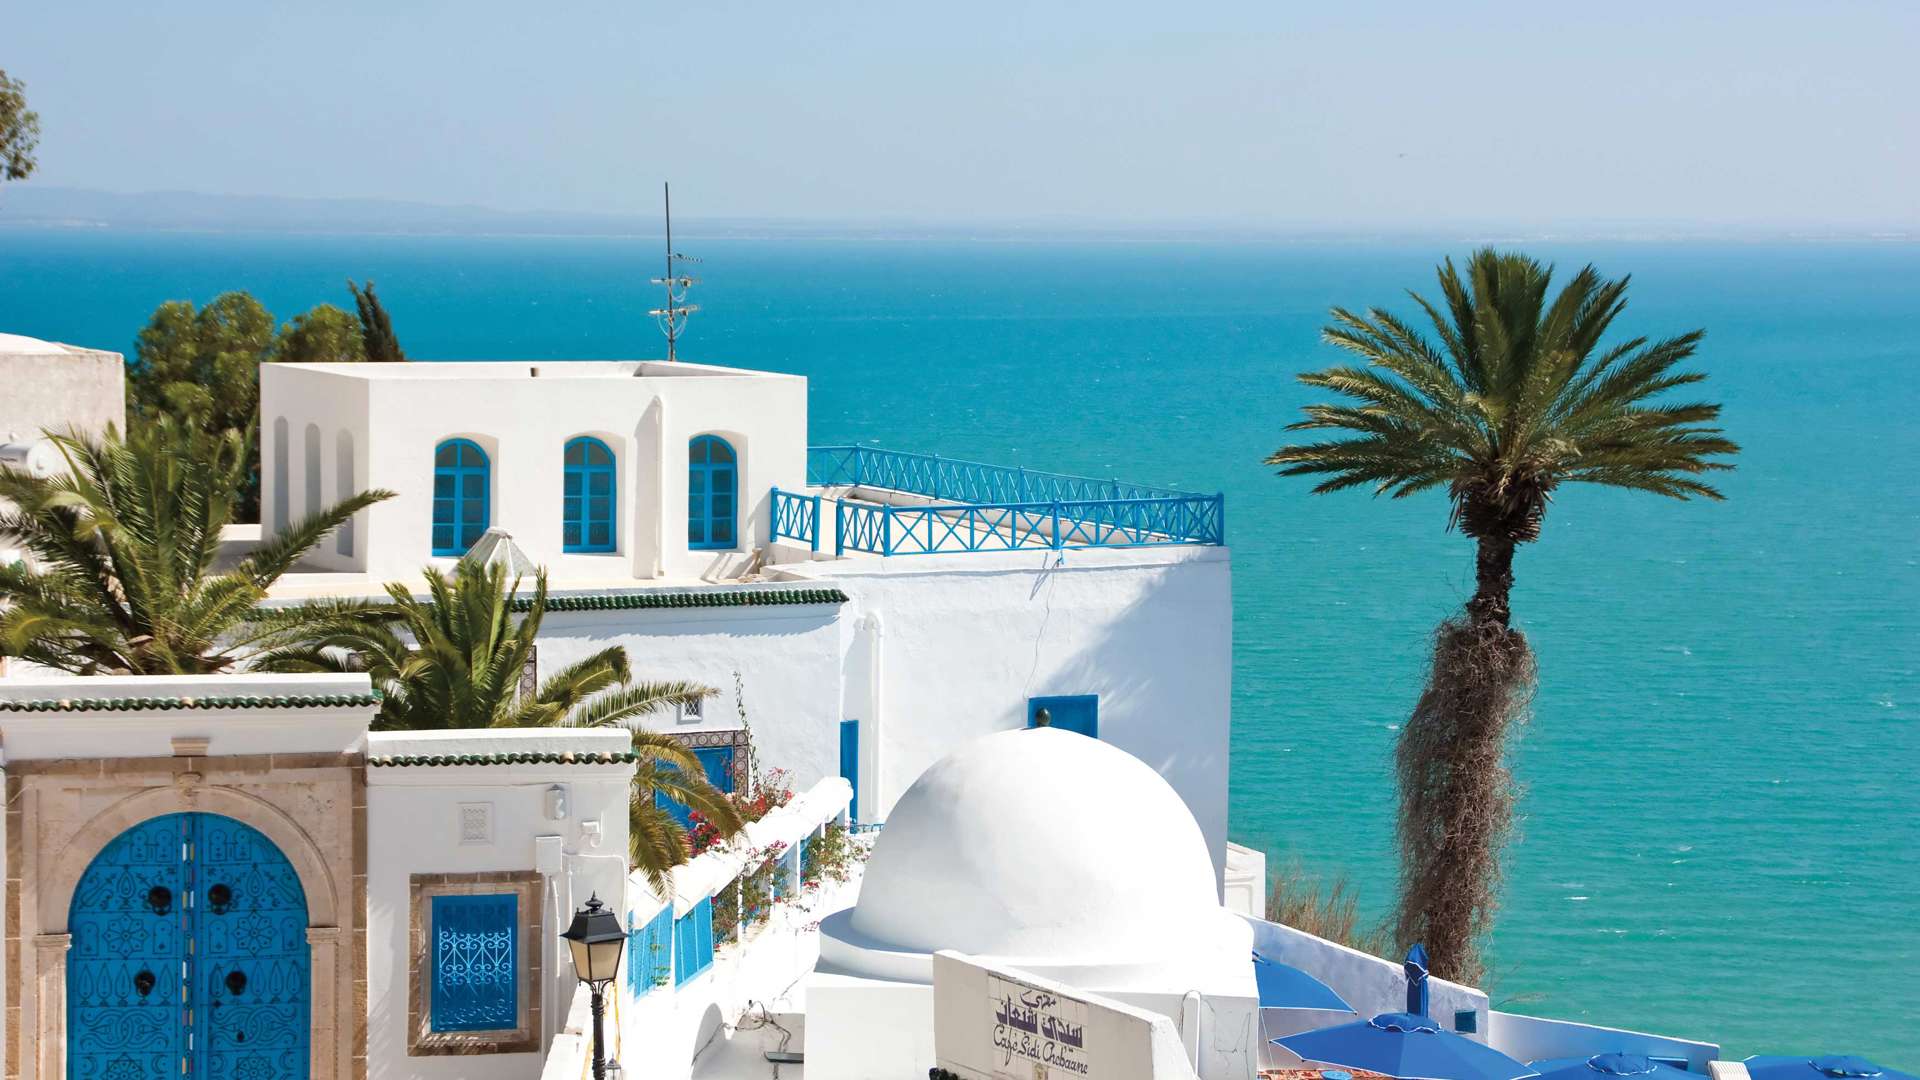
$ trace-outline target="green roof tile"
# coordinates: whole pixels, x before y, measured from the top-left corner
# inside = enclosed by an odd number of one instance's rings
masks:
[[[318,708],[377,707],[382,699],[380,691],[330,695],[246,696],[187,696],[120,698],[80,698],[0,700],[0,711],[23,712],[161,711],[187,709]]]

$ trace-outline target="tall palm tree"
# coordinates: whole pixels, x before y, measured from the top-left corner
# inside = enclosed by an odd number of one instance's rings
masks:
[[[521,604],[521,578],[508,579],[505,567],[461,560],[450,574],[427,568],[425,600],[398,583],[387,585],[387,601],[333,601],[319,618],[312,609],[290,617],[271,611],[260,615],[260,632],[275,644],[254,666],[272,671],[358,671],[368,673],[383,695],[375,729],[400,730],[560,726],[629,728],[639,763],[630,809],[631,860],[661,887],[667,870],[688,860],[685,830],[655,802],[660,794],[701,812],[728,836],[740,827],[740,817],[727,797],[706,782],[697,759],[674,739],[642,730],[641,719],[714,695],[713,689],[682,681],[633,683],[625,649],[613,645],[564,667],[525,695],[520,690],[546,609],[547,584],[544,572],[537,576],[531,596]]]
[[[1424,940],[1438,976],[1470,980],[1479,976],[1478,948],[1496,908],[1500,850],[1512,821],[1512,784],[1504,764],[1505,737],[1531,692],[1534,668],[1526,638],[1509,626],[1515,547],[1536,540],[1553,493],[1563,483],[1594,483],[1686,499],[1723,497],[1702,475],[1733,467],[1719,458],[1739,452],[1715,425],[1721,406],[1705,402],[1668,403],[1661,395],[1706,377],[1677,367],[1697,350],[1701,330],[1655,341],[1644,337],[1604,340],[1624,307],[1628,278],[1608,281],[1588,265],[1550,297],[1551,268],[1523,255],[1475,251],[1461,273],[1450,260],[1437,270],[1444,307],[1414,294],[1439,344],[1411,323],[1377,307],[1362,315],[1337,307],[1323,338],[1366,362],[1300,375],[1301,382],[1348,398],[1343,404],[1311,404],[1289,430],[1336,430],[1344,438],[1286,446],[1266,459],[1285,475],[1323,476],[1315,494],[1364,486],[1396,498],[1444,488],[1450,501],[1449,524],[1477,542],[1476,587],[1462,614],[1438,628],[1430,678],[1397,747],[1402,893],[1396,928],[1402,946]]]
[[[366,491],[292,524],[226,570],[215,572],[224,527],[234,521],[235,495],[249,467],[248,441],[240,432],[203,433],[166,417],[123,436],[111,426],[100,439],[71,434],[52,437],[69,466],[66,474],[44,477],[0,467],[0,536],[26,550],[28,559],[0,568],[0,654],[79,674],[139,675],[212,673],[226,671],[260,643],[247,621],[274,581],[350,516],[391,495],[388,491]],[[304,616],[294,610],[283,621],[297,624]]]

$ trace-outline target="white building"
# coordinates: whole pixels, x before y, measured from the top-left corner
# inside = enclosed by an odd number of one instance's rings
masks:
[[[702,714],[668,726],[709,756],[709,774],[744,784],[746,732],[733,693],[737,674],[760,762],[790,770],[801,787],[838,775],[853,784],[857,820],[883,822],[900,794],[933,761],[974,736],[1026,726],[1044,709],[1052,723],[1094,734],[1155,766],[1194,810],[1216,868],[1225,867],[1231,663],[1230,579],[1220,497],[856,447],[808,448],[806,380],[795,376],[681,363],[459,363],[268,365],[261,369],[262,506],[268,533],[345,495],[378,487],[396,495],[361,514],[275,590],[278,598],[375,593],[389,580],[417,584],[422,565],[449,566],[476,544],[547,568],[554,597],[541,637],[541,666],[565,664],[610,644],[624,644],[640,677],[691,678],[724,691]]]

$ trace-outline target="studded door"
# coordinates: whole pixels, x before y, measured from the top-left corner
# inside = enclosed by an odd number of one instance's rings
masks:
[[[69,1077],[78,1080],[299,1080],[309,1075],[309,964],[306,900],[296,874],[282,853],[259,832],[237,821],[212,814],[172,814],[145,822],[112,841],[90,865],[76,891],[69,921],[73,941],[69,962]]]

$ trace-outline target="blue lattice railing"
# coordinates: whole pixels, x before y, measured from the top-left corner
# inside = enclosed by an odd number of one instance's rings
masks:
[[[809,483],[815,486],[863,487],[935,499],[931,505],[905,506],[850,499],[832,501],[835,554],[850,550],[890,555],[954,552],[1166,545],[1224,544],[1224,497],[1108,480],[1043,472],[864,447],[817,447],[809,449]],[[773,539],[804,540],[818,552],[824,523],[819,496],[800,496],[775,489]]]
[[[791,539],[808,542],[812,550],[818,552],[820,545],[820,517],[821,497],[817,495],[798,495],[775,488],[772,492],[772,536],[774,540]]]

